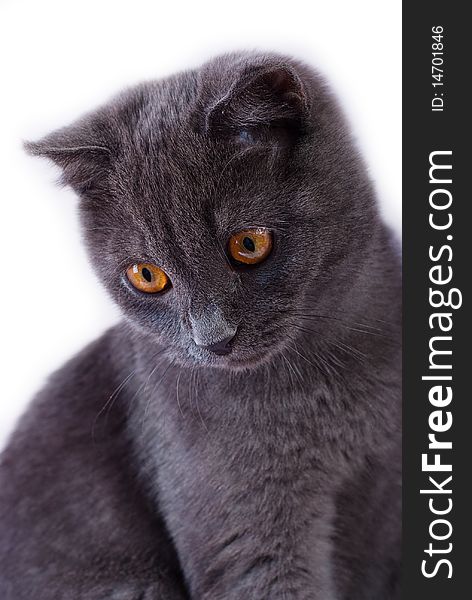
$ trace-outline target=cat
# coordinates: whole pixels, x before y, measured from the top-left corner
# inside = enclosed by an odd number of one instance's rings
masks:
[[[123,319],[54,374],[19,423],[2,456],[0,483],[0,597],[4,600],[118,599],[123,600],[389,600],[399,597],[401,526],[401,279],[398,244],[379,214],[374,189],[341,111],[323,78],[304,63],[278,54],[242,52],[215,57],[200,68],[133,87],[71,125],[25,146],[31,154],[51,159],[61,170],[61,180],[80,196],[80,219],[92,267],[122,312]],[[74,293],[73,269],[53,276]]]

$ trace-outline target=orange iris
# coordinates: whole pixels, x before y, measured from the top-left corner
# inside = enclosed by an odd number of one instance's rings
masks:
[[[268,229],[262,228],[255,228],[241,231],[231,236],[228,246],[229,253],[233,259],[239,263],[250,265],[254,265],[260,263],[268,257],[272,249],[273,242],[271,233]]]
[[[129,281],[139,291],[152,294],[164,291],[170,284],[170,280],[164,271],[152,263],[138,263],[129,267],[126,272]]]

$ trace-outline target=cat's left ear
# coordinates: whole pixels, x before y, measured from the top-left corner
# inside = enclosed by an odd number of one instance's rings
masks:
[[[109,170],[112,158],[112,148],[108,136],[106,120],[98,115],[88,115],[71,125],[55,131],[36,142],[27,142],[23,145],[29,154],[48,158],[62,169],[61,181],[64,185],[69,185],[79,193],[84,193],[100,185],[106,177]]]
[[[296,134],[301,132],[309,122],[309,99],[307,89],[295,65],[288,61],[278,57],[271,57],[260,60],[251,58],[233,66],[229,75],[224,76],[222,82],[226,89],[220,89],[220,96],[213,100],[208,101],[204,111],[204,127],[207,132],[235,135],[243,139],[263,134],[277,133]]]

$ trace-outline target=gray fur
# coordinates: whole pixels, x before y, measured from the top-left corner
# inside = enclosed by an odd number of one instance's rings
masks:
[[[27,146],[31,153],[49,158],[61,167],[63,182],[79,193],[81,221],[92,265],[122,311],[124,320],[53,375],[22,419],[2,457],[0,477],[0,597],[4,600],[118,599],[123,600],[386,600],[398,597],[400,545],[400,273],[394,241],[379,217],[373,189],[337,104],[321,78],[305,65],[282,56],[243,53],[218,57],[198,69],[130,89],[76,123]],[[225,248],[230,234],[249,226],[269,227],[274,233],[274,250],[264,264],[240,270],[229,263]],[[128,284],[123,271],[135,261],[155,262],[168,273],[173,286],[159,296],[140,294]],[[221,357],[201,347],[235,333],[231,353]]]

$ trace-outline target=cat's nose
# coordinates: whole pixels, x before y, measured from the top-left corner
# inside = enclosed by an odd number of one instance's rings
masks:
[[[208,350],[218,355],[228,354],[231,350],[231,342],[236,334],[236,326],[228,322],[220,308],[212,304],[204,307],[199,310],[192,309],[189,313],[189,319],[191,327],[193,340],[198,347]]]
[[[231,342],[234,338],[236,334],[235,333],[231,335],[214,343],[207,345],[200,345],[200,347],[210,351],[218,355],[225,355],[231,353]]]

